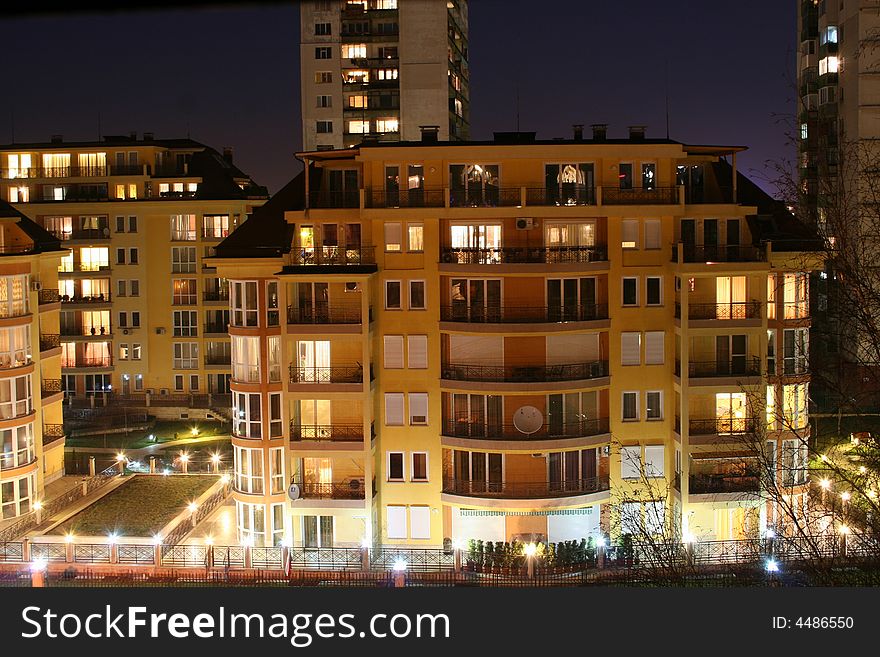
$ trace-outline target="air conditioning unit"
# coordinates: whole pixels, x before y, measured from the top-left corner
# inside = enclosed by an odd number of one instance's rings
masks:
[[[38,292],[42,290],[42,285],[41,281],[35,280],[31,282],[31,289]]]
[[[165,333],[165,328],[163,327],[157,327],[156,330],[156,334],[159,335],[164,335]]]
[[[128,335],[130,334],[130,330],[128,329],[123,329],[122,331],[123,335]]]
[[[356,292],[360,291],[360,283],[356,282],[345,282],[345,292]]]
[[[169,393],[169,389],[165,388],[161,388],[163,389],[160,389],[160,395],[165,396],[167,396]]]
[[[411,424],[426,424],[427,420],[426,416],[422,416],[414,415],[411,418]]]
[[[529,230],[535,227],[535,218],[516,218],[516,228],[519,230]]]

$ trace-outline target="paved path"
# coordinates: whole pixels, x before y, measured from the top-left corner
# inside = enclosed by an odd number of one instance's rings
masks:
[[[158,451],[177,447],[181,447],[225,440],[231,440],[231,436],[227,434],[216,436],[203,436],[192,438],[185,438],[158,443],[139,448],[128,449],[120,448],[80,446],[65,446],[66,451],[77,449],[84,452],[105,453],[116,454],[123,452],[130,460],[136,457],[141,458],[154,454]]]

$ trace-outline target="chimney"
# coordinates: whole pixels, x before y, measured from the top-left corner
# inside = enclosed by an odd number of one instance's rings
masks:
[[[607,134],[608,124],[591,124],[592,133],[594,141],[605,141],[607,138]]]
[[[55,135],[51,135],[51,143],[62,143],[63,141],[63,135],[59,134],[53,134]]]
[[[437,143],[439,134],[439,126],[435,125],[426,125],[424,126],[419,126],[421,133],[421,143]]]
[[[645,138],[646,126],[642,125],[634,125],[629,127],[629,139],[632,141],[644,141]]]
[[[223,147],[223,157],[225,161],[231,165],[233,164],[233,148],[228,146]]]
[[[154,133],[152,132],[144,132],[143,135],[143,141],[153,141],[154,137]]]
[[[135,131],[131,131],[129,134],[129,136],[132,141],[136,141],[137,137],[137,132]]]
[[[574,141],[578,142],[583,141],[583,124],[574,124],[573,127]]]

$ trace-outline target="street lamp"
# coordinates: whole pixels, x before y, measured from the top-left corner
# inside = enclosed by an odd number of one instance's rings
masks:
[[[537,547],[535,543],[531,542],[526,544],[524,549],[527,560],[527,570],[529,579],[534,578],[534,557],[537,551]]]

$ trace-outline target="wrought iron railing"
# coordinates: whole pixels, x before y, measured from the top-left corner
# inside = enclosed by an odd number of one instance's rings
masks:
[[[584,321],[604,320],[609,318],[607,304],[552,306],[548,307],[534,306],[472,306],[464,305],[441,306],[441,320],[445,321],[469,323],[530,323]]]
[[[42,444],[45,446],[63,438],[65,435],[63,424],[47,424],[43,423]]]
[[[804,302],[798,303],[783,303],[783,313],[781,318],[786,320],[803,319],[809,318],[810,314],[808,303]]]
[[[730,262],[761,262],[765,260],[766,254],[763,246],[741,245],[706,245],[682,244],[682,262],[687,263]],[[672,244],[672,262],[678,262],[678,244]]]
[[[582,186],[564,185],[562,190],[557,187],[527,187],[526,192],[526,206],[571,206],[594,205],[596,201],[595,188]]]
[[[63,304],[91,304],[110,303],[112,299],[109,292],[96,295],[81,296],[76,294],[73,296],[63,295],[60,299]]]
[[[755,418],[747,418],[721,417],[719,418],[689,419],[689,435],[737,435],[754,433],[757,422]]]
[[[646,205],[661,204],[666,205],[679,203],[679,187],[657,187],[649,188],[635,187],[628,189],[622,189],[618,187],[610,187],[602,186],[602,203],[606,205]]]
[[[458,420],[443,419],[443,436],[488,440],[548,440],[594,436],[609,433],[609,418],[600,418],[561,424],[545,424],[532,433],[527,434],[518,430],[515,426],[499,424],[494,425],[483,422],[470,422],[466,418]]]
[[[204,325],[204,334],[228,334],[228,322],[209,322]]]
[[[689,376],[693,378],[743,376],[760,376],[760,359],[756,357],[734,357],[730,360],[694,361],[688,363]],[[679,360],[675,362],[675,374],[681,376],[681,365]]]
[[[317,483],[300,483],[300,494],[303,499],[328,499],[351,500],[361,500],[365,499],[365,489],[364,480],[355,478],[345,482]]]
[[[330,307],[326,305],[321,305],[303,308],[298,306],[290,305],[288,309],[288,324],[360,324],[362,319],[360,306],[338,306]]]
[[[370,566],[372,570],[385,571],[391,570],[400,562],[405,562],[407,571],[420,572],[433,572],[452,571],[455,567],[455,559],[453,550],[398,547],[384,546],[370,551]]]
[[[217,302],[224,301],[229,302],[229,294],[228,290],[211,290],[203,292],[203,301],[213,301]]]
[[[60,334],[40,334],[40,351],[42,352],[57,348],[60,348],[61,344],[60,338]]]
[[[61,298],[58,289],[54,289],[44,288],[39,291],[38,297],[40,305],[55,303],[61,302]]]
[[[341,247],[333,246],[311,247],[298,247],[294,246],[291,251],[286,262],[287,266],[336,265],[375,265],[375,247]]]
[[[588,478],[565,481],[513,482],[500,482],[453,479],[443,479],[443,492],[464,496],[497,498],[520,499],[575,496],[609,490],[609,480],[607,476],[597,476]]]
[[[568,246],[524,247],[496,247],[490,248],[468,247],[442,247],[441,252],[441,262],[448,263],[476,265],[491,264],[550,264],[599,262],[607,260],[607,250],[605,246]]]
[[[761,319],[761,303],[754,301],[739,303],[706,303],[688,304],[688,317],[692,320],[730,320]],[[680,303],[676,302],[675,316],[681,318],[681,308]]]
[[[693,494],[722,493],[757,492],[760,488],[760,478],[758,474],[748,472],[741,474],[690,474],[689,479],[689,492]]]
[[[517,187],[507,188],[490,187],[477,189],[450,189],[449,196],[449,207],[508,207],[521,205],[521,189]]]
[[[343,191],[333,191],[325,190],[309,192],[308,196],[309,208],[358,208],[360,205],[360,189],[352,189]]]
[[[443,188],[424,188],[420,189],[405,189],[397,191],[389,190],[365,190],[365,207],[370,208],[406,208],[429,207],[445,207],[445,192]]]
[[[46,397],[63,392],[63,385],[61,379],[41,379],[41,397]]]
[[[362,441],[364,436],[363,425],[359,424],[303,425],[292,419],[290,423],[290,441],[326,441],[330,442],[341,441]]]
[[[608,361],[591,361],[593,362],[553,365],[520,366],[516,365],[497,365],[443,364],[441,368],[441,378],[448,380],[498,382],[517,382],[521,383],[584,380],[609,376]]]
[[[359,365],[355,365],[328,367],[302,367],[291,363],[289,369],[290,383],[363,383],[363,368]]]

